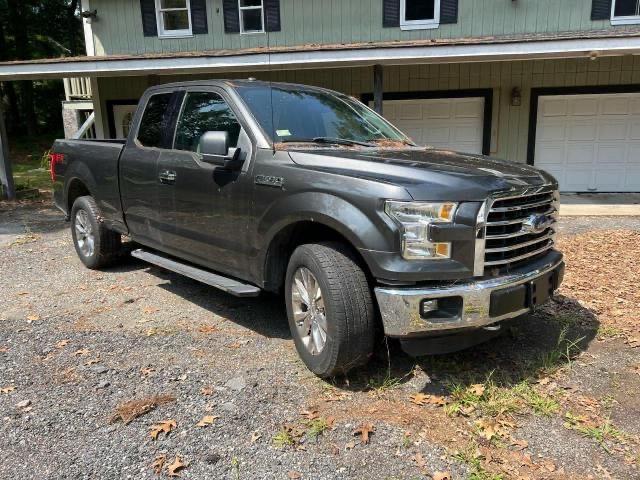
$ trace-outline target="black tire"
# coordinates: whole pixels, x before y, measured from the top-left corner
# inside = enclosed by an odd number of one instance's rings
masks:
[[[111,265],[117,260],[121,251],[121,236],[119,233],[109,230],[102,221],[98,207],[92,196],[83,196],[77,198],[72,206],[70,218],[71,220],[71,228],[74,246],[79,257],[85,266],[91,269],[97,269]],[[76,224],[80,221],[78,217],[79,212],[86,212],[86,218],[90,225],[93,238],[93,248],[88,250],[83,250],[79,243],[78,239],[81,234],[78,231]]]
[[[344,245],[336,242],[300,245],[293,253],[289,261],[285,283],[285,297],[290,328],[299,355],[310,370],[317,375],[324,378],[346,373],[350,369],[365,364],[372,355],[376,333],[376,314],[368,281],[351,250]],[[325,348],[313,355],[303,342],[299,328],[294,320],[293,307],[293,288],[294,276],[300,267],[306,267],[317,280],[322,293],[327,330]]]

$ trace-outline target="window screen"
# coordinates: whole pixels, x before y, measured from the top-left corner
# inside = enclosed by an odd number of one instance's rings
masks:
[[[149,147],[162,147],[162,140],[165,123],[167,119],[168,109],[172,95],[172,93],[164,93],[151,96],[147,104],[139,127],[137,139],[142,146]]]
[[[181,115],[176,130],[175,149],[199,152],[199,142],[202,135],[208,131],[227,131],[229,135],[229,146],[236,148],[241,127],[232,110],[220,95],[210,92],[194,92],[187,95]]]
[[[408,21],[431,20],[435,18],[435,0],[406,0],[406,7],[405,20]]]
[[[615,0],[614,17],[631,16],[636,16],[640,15],[640,0]]]

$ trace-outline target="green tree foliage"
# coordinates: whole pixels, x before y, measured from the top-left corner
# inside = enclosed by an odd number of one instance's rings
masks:
[[[84,55],[84,45],[78,0],[46,0],[37,2],[33,0],[0,0],[0,62],[69,56]],[[42,131],[58,130],[61,126],[60,110],[59,106],[64,94],[61,80],[49,80],[47,81],[27,81],[5,82],[0,85],[0,101],[4,101],[8,129],[12,132],[22,132],[32,135]]]

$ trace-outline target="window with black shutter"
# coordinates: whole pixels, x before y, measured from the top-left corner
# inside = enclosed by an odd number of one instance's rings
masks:
[[[640,23],[640,0],[613,0],[613,6],[611,20],[611,24],[631,24]]]
[[[259,33],[281,31],[280,0],[223,0],[223,10],[225,33],[231,33],[252,34]]]
[[[157,36],[161,38],[173,38],[208,33],[206,0],[140,0],[144,36]]]
[[[436,28],[441,24],[457,23],[458,13],[458,0],[383,0],[383,27],[399,27],[404,30]]]

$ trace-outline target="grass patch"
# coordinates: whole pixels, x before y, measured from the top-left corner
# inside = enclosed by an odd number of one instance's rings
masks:
[[[369,378],[365,389],[367,391],[373,392],[380,395],[388,391],[399,387],[402,383],[402,378],[398,377],[393,377],[388,373],[383,377],[377,377]]]
[[[273,436],[272,440],[275,447],[281,449],[286,447],[295,445],[296,441],[291,432],[289,428],[283,427],[280,431]]]
[[[325,432],[329,428],[329,424],[327,420],[323,417],[319,417],[305,422],[308,429],[307,433],[309,437],[314,439]]]
[[[537,369],[547,374],[553,373],[566,364],[570,368],[573,360],[580,351],[580,342],[585,338],[584,336],[577,339],[571,340],[567,338],[569,327],[564,325],[558,336],[555,348],[543,354],[538,362]]]
[[[599,425],[594,425],[586,423],[583,417],[575,415],[568,411],[565,416],[565,427],[575,430],[585,437],[593,440],[599,444],[607,453],[612,454],[606,442],[613,442],[624,441],[625,437],[624,433],[618,429],[611,423],[609,418],[605,419],[603,423]]]
[[[624,336],[623,330],[615,326],[611,325],[603,325],[601,324],[598,328],[596,336],[600,340],[616,338]]]
[[[504,476],[501,474],[496,474],[488,472],[482,465],[483,455],[478,451],[478,447],[476,443],[471,443],[466,447],[453,455],[453,458],[467,465],[470,471],[467,480],[504,480]]]

